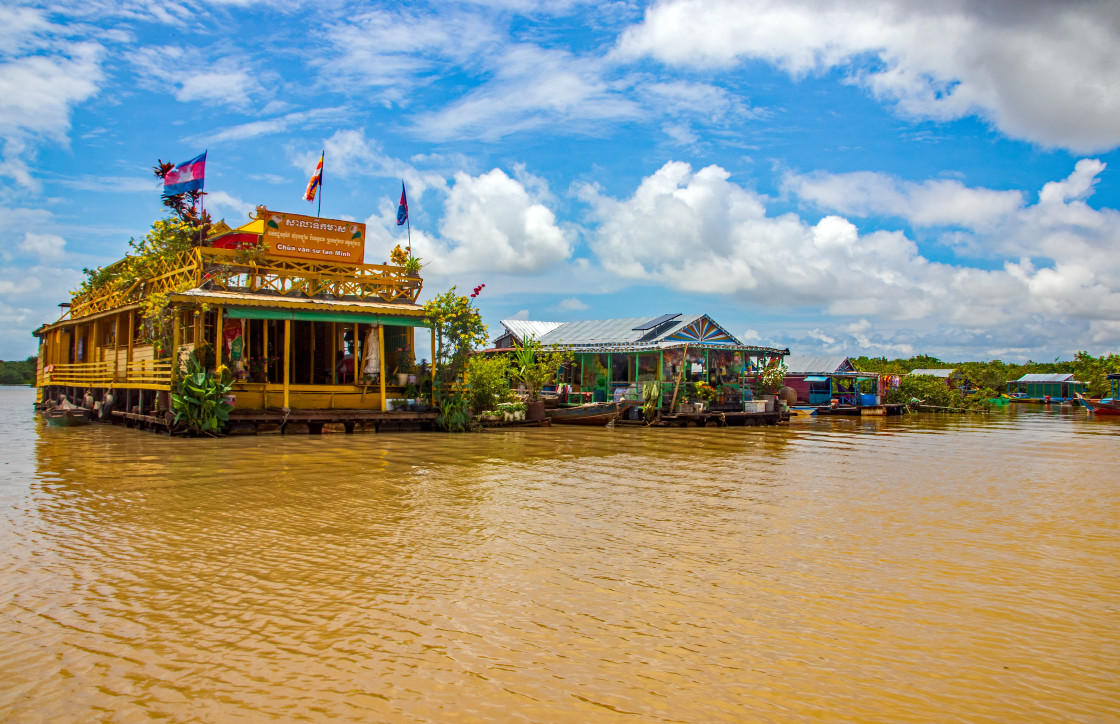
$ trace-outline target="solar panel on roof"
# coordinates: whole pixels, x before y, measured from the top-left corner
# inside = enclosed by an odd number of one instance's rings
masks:
[[[652,329],[664,323],[682,316],[678,313],[676,314],[665,314],[643,323],[644,324],[631,328],[635,331],[644,331]]]

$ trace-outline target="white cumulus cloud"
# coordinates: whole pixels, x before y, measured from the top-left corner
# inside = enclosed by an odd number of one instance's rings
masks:
[[[829,315],[959,327],[976,335],[1039,319],[1090,326],[1098,335],[1107,334],[1120,315],[1120,213],[1113,209],[1093,210],[1084,200],[1104,166],[1083,160],[1067,179],[1048,184],[1035,205],[1020,205],[1020,199],[954,185],[938,208],[938,185],[892,183],[886,178],[876,180],[906,212],[919,207],[926,218],[960,222],[979,219],[985,225],[976,234],[991,256],[1004,261],[1001,270],[931,261],[902,232],[877,229],[864,232],[845,216],[831,214],[812,224],[792,213],[768,216],[765,198],[732,182],[726,170],[714,165],[695,171],[685,163],[670,162],[642,181],[630,198],[612,199],[591,185],[579,190],[599,224],[590,244],[607,270],[623,278],[659,283],[679,290],[774,307],[818,305]],[[993,204],[991,212],[962,212],[959,200],[972,192]],[[844,338],[873,340],[869,330],[850,328]],[[843,202],[859,206],[854,195]]]
[[[462,271],[485,270],[514,274],[537,273],[566,260],[572,252],[572,245],[567,233],[558,225],[554,212],[540,200],[541,192],[532,193],[522,179],[512,178],[499,168],[478,176],[457,173],[447,196],[443,216],[439,224],[440,238],[427,240],[418,245],[414,235],[413,247],[426,248],[434,272],[448,274]],[[532,182],[533,186],[543,186],[543,182]]]
[[[948,0],[931,4],[894,0],[665,0],[648,9],[642,22],[622,33],[615,52],[622,58],[653,57],[668,64],[717,69],[752,59],[771,63],[796,77],[837,68],[879,98],[894,104],[902,115],[942,120],[977,114],[1010,136],[1082,152],[1105,150],[1120,145],[1120,14],[1114,3],[1093,0],[993,2],[989,0]]]

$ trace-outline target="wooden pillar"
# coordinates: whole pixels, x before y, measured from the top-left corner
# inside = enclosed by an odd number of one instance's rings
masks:
[[[658,366],[658,372],[657,376],[658,378],[659,392],[658,407],[659,411],[663,405],[664,391],[664,350],[659,351]]]
[[[360,374],[361,364],[361,342],[359,332],[359,324],[355,321],[353,329],[354,342],[353,363],[353,376],[352,383],[357,385]]]
[[[386,411],[387,407],[386,394],[386,383],[385,360],[386,358],[384,344],[384,326],[380,323],[378,326],[379,362],[380,400],[380,407],[381,411]]]
[[[283,408],[289,408],[289,384],[291,340],[291,319],[284,319],[284,348],[283,371]]]
[[[196,351],[200,347],[203,342],[202,337],[202,326],[203,313],[199,307],[194,312],[193,335],[193,343]]]
[[[131,363],[133,360],[133,350],[135,334],[134,332],[135,326],[135,310],[130,310],[128,318],[128,329],[127,333],[128,337],[128,341],[126,365]]]
[[[181,336],[180,325],[181,321],[180,314],[180,310],[172,305],[173,329],[173,346],[172,355],[173,365],[172,372],[176,375],[180,356],[179,349]],[[130,351],[130,359],[131,357],[131,349]]]
[[[431,367],[432,399],[434,402],[435,394],[436,366],[436,332],[434,324],[430,329],[431,349]]]
[[[114,357],[113,380],[116,381],[119,375],[119,354],[121,343],[121,314],[117,313],[114,317]]]
[[[309,334],[310,338],[309,345],[309,379],[311,384],[315,384],[315,363],[316,341],[316,323],[312,321],[309,324]]]
[[[223,315],[223,308],[219,306],[216,310],[215,337],[215,370],[219,369],[222,365],[223,361],[224,343],[223,336],[224,332]]]
[[[269,376],[271,363],[268,352],[269,340],[269,319],[262,319],[262,358],[264,362],[264,377],[266,386],[269,381]]]
[[[331,321],[330,326],[331,343],[329,347],[329,352],[331,375],[331,385],[337,384],[337,323]]]

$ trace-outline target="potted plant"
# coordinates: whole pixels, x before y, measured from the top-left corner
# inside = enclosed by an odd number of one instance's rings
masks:
[[[416,278],[419,277],[419,272],[422,267],[422,261],[420,258],[409,255],[406,260],[404,266],[407,276]]]
[[[705,381],[700,381],[695,384],[695,394],[701,406],[701,412],[704,408],[708,408],[718,395],[717,390]]]
[[[571,359],[571,353],[563,351],[545,352],[537,340],[529,339],[515,350],[510,376],[524,386],[527,406],[526,419],[531,421],[544,419],[544,403],[541,397],[541,390],[544,385],[554,380],[559,369]]]
[[[403,387],[409,383],[413,370],[413,361],[411,348],[407,345],[397,348],[397,365],[394,373],[397,378],[398,385]]]
[[[758,396],[765,399],[767,413],[775,410],[776,395],[782,388],[787,370],[786,365],[779,360],[774,360],[759,372],[755,382],[755,391]]]

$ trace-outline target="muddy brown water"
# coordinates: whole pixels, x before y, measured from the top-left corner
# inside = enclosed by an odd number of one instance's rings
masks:
[[[1120,720],[1120,424],[1071,408],[1025,408],[988,415],[809,420],[771,428],[665,430],[552,428],[465,435],[410,433],[185,440],[117,427],[50,428],[32,413],[29,390],[0,389],[0,721],[391,721],[395,722],[598,721],[1108,722]]]

